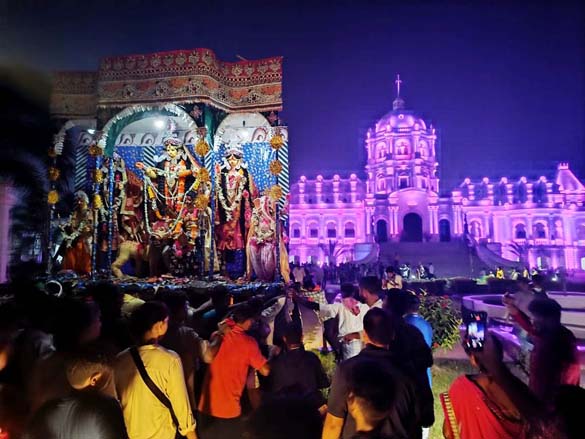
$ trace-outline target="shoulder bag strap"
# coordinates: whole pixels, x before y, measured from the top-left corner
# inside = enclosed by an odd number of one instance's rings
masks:
[[[169,411],[173,422],[178,429],[179,427],[178,420],[172,407],[172,403],[168,398],[152,380],[148,374],[146,370],[145,366],[139,354],[137,347],[134,346],[129,349],[129,351],[140,374],[142,379],[146,385],[149,389],[154,395]]]

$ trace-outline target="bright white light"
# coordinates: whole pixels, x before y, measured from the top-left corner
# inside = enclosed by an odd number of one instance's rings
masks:
[[[87,132],[92,135],[95,134],[95,129],[87,129]]]
[[[154,125],[156,129],[160,129],[159,130],[164,128],[165,124],[164,120],[160,119],[156,119],[154,122]]]

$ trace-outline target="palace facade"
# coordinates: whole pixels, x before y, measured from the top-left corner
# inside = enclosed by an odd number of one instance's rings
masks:
[[[474,180],[467,178],[447,196],[441,196],[438,171],[436,130],[414,112],[405,108],[405,102],[400,95],[401,80],[397,78],[397,94],[392,110],[381,118],[367,133],[364,144],[367,154],[364,180],[353,174],[348,177],[335,175],[331,178],[302,176],[291,188],[290,213],[290,255],[298,261],[339,262],[362,259],[360,244],[370,242],[444,242],[460,239],[467,233],[486,251],[493,253],[492,264],[521,261],[528,265],[543,268],[564,267],[568,270],[585,270],[585,186],[571,171],[568,163],[559,163],[553,175],[530,179],[526,177],[514,178],[503,176]]]

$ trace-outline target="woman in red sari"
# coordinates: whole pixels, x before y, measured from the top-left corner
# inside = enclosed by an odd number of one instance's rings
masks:
[[[479,373],[475,375],[464,375],[457,378],[452,384],[449,391],[440,395],[445,417],[443,432],[446,439],[526,439],[527,423],[523,418],[519,410],[509,398],[503,388],[499,386],[478,362],[473,352],[467,352],[470,357],[471,364],[479,369]],[[496,341],[497,349],[501,350],[501,346]]]

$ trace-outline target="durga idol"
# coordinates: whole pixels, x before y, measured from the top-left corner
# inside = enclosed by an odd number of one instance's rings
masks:
[[[217,214],[215,218],[217,249],[229,277],[235,279],[244,276],[246,267],[245,252],[246,242],[253,208],[252,201],[259,195],[252,177],[249,172],[247,166],[243,161],[243,152],[240,145],[230,145],[226,150],[221,164],[216,169],[216,204]]]

